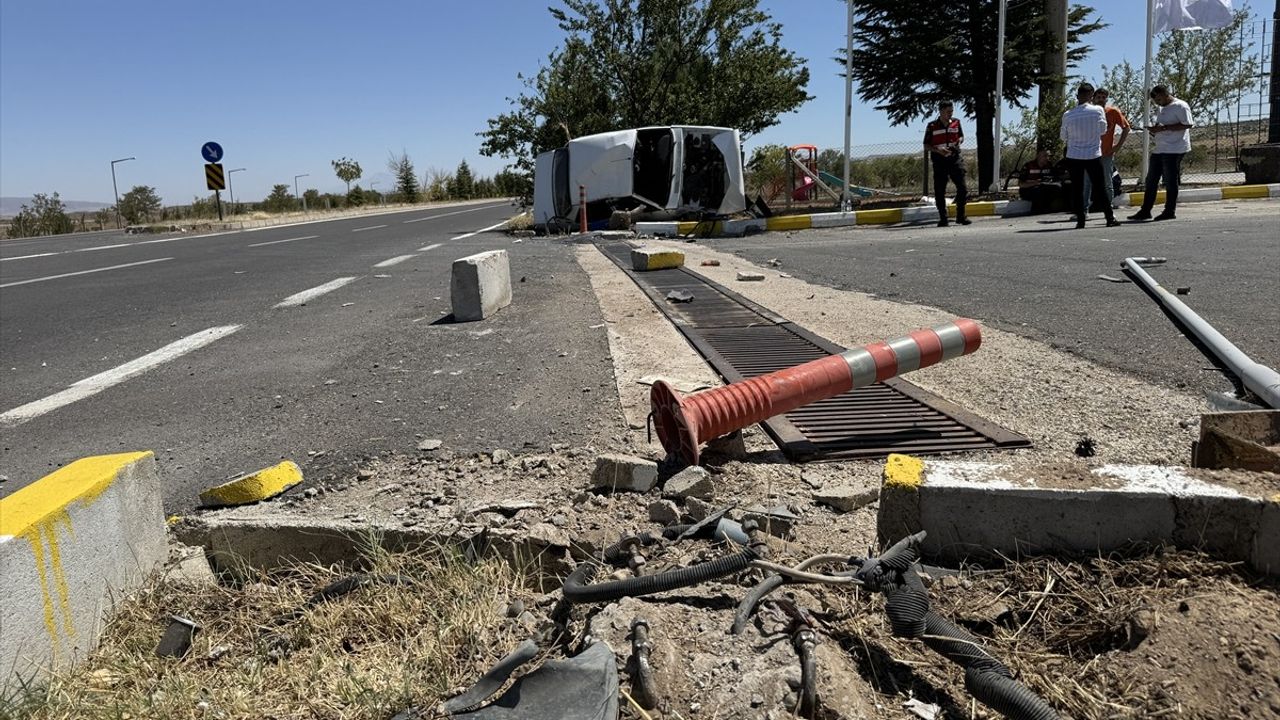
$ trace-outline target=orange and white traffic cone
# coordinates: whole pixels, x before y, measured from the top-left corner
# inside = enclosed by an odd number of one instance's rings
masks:
[[[975,352],[981,344],[981,330],[975,321],[958,319],[939,327],[914,331],[907,336],[887,342],[879,342],[775,372],[684,396],[664,381],[655,382],[651,391],[651,406],[656,430],[664,450],[691,464],[698,464],[700,446],[708,441],[803,406],[906,373]]]

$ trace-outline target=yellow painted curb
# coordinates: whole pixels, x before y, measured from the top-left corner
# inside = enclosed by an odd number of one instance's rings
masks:
[[[916,491],[923,482],[924,468],[924,461],[917,457],[901,454],[890,454],[886,461],[883,473],[884,479],[884,487],[892,487]]]
[[[245,504],[269,499],[300,483],[303,478],[301,470],[295,462],[287,460],[275,466],[236,479],[202,492],[199,497],[205,507],[218,507]]]
[[[809,215],[794,215],[792,216],[781,216],[768,218],[766,222],[766,228],[770,231],[782,231],[808,229],[812,228],[812,217]]]
[[[1145,192],[1131,192],[1128,201],[1131,206],[1139,207],[1143,205],[1145,197]],[[1165,203],[1166,199],[1166,194],[1163,190],[1157,192],[1155,201],[1151,204],[1155,205]]]
[[[633,269],[637,271],[647,271],[677,268],[684,265],[685,257],[682,252],[674,250],[647,248],[638,248],[631,251],[631,260]]]
[[[74,502],[90,504],[113,484],[123,470],[134,463],[153,456],[152,452],[144,451],[88,457],[78,460],[54,472],[0,500],[0,538],[23,536],[38,530],[41,525],[63,515],[67,507]]]
[[[1245,199],[1270,198],[1270,191],[1268,185],[1247,185],[1241,186],[1223,187],[1221,190],[1223,199]]]
[[[976,202],[966,204],[966,216],[972,217],[977,216],[994,216],[996,204],[992,202]],[[949,215],[953,217],[956,215],[956,207],[952,205],[948,207]]]
[[[902,222],[903,218],[903,212],[901,208],[888,208],[886,209],[859,211],[855,212],[855,222],[858,225],[869,224],[889,224]]]

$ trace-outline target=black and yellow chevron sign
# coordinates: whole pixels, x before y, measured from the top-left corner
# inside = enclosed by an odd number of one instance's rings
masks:
[[[223,166],[221,163],[207,163],[205,166],[205,172],[207,185],[207,189],[220,191],[226,189],[226,184]]]

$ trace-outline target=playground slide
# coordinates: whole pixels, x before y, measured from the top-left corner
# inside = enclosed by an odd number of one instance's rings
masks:
[[[843,187],[843,179],[824,171],[820,171],[819,175],[822,181],[834,188],[838,189]],[[862,197],[869,197],[873,195],[874,191],[870,189],[854,185],[851,188],[851,192]]]
[[[793,191],[792,196],[795,201],[804,201],[809,199],[810,188],[815,184],[815,181],[810,177],[805,176],[802,180],[801,184]]]

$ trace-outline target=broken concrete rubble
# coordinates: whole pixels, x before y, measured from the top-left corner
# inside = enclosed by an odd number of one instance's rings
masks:
[[[658,466],[656,462],[638,457],[619,454],[606,454],[598,457],[592,479],[592,487],[597,490],[612,491],[648,492],[656,486],[658,479]]]
[[[690,466],[671,477],[664,483],[662,491],[664,497],[679,499],[693,497],[703,500],[711,501],[714,496],[714,485],[709,472],[704,468],[697,466]]]

